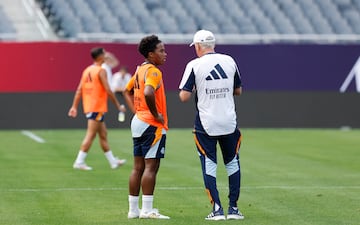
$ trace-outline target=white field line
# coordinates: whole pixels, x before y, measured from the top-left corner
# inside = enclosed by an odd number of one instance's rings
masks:
[[[25,130],[21,131],[22,134],[39,143],[45,143],[45,140],[40,137],[36,135],[32,132],[30,131]]]
[[[244,187],[241,187],[241,190],[269,189],[290,190],[294,190],[298,189],[299,190],[303,189],[312,190],[310,189],[317,190],[355,190],[359,189],[360,191],[360,186],[248,186]],[[113,187],[109,187],[107,188],[48,188],[40,189],[36,188],[12,189],[0,189],[0,192],[56,192],[79,191],[125,191],[129,188]],[[156,187],[156,189],[161,190],[175,191],[194,190],[203,190],[205,187]],[[227,190],[227,187],[218,187],[219,190]]]

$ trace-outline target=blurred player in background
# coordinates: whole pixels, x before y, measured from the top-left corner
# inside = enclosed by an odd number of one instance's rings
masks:
[[[122,66],[119,70],[119,71],[114,74],[111,81],[111,88],[114,93],[122,96],[125,89],[126,85],[129,81],[131,79],[131,75],[128,71],[127,67],[126,66]]]
[[[194,132],[194,136],[201,163],[205,187],[213,207],[212,212],[204,219],[209,220],[225,220],[226,218],[221,204],[216,182],[217,159],[216,146],[219,143],[225,166],[227,171],[229,184],[229,203],[227,219],[243,219],[244,217],[237,207],[237,203],[240,193],[240,180],[241,178],[239,156],[238,152],[240,148],[241,139],[241,135],[240,131],[237,127],[237,119],[233,95],[240,95],[242,90],[239,70],[233,58],[227,55],[221,54],[215,52],[215,37],[211,31],[201,30],[195,33],[193,40],[190,46],[194,45],[196,53],[198,57],[187,64],[181,82],[179,86],[180,90],[179,96],[181,101],[185,102],[189,100],[193,92],[195,93],[196,108],[197,112],[195,120]]]
[[[160,159],[164,158],[165,150],[166,132],[168,129],[168,121],[167,114],[165,90],[162,77],[162,73],[157,66],[164,64],[166,59],[166,54],[164,45],[154,34],[143,38],[139,44],[138,49],[140,53],[144,56],[145,62],[140,65],[127,85],[124,95],[129,107],[135,114],[131,123],[131,127],[133,142],[134,165],[129,180],[129,208],[128,219],[137,218],[169,219],[169,217],[160,214],[157,209],[153,209],[153,199],[157,173],[160,166]],[[139,201],[140,187],[142,190],[142,210],[139,209]]]
[[[102,63],[101,67],[105,69],[107,77],[108,82],[111,89],[111,85],[113,74],[112,69],[119,65],[119,61],[116,56],[112,53],[106,50],[104,58],[104,62]]]
[[[83,72],[82,76],[74,97],[72,105],[67,115],[74,118],[77,116],[77,110],[80,100],[82,100],[83,106],[83,110],[88,120],[87,125],[87,131],[80,147],[80,150],[73,165],[73,169],[88,170],[92,170],[92,168],[85,163],[86,156],[97,134],[99,135],[100,140],[100,144],[109,163],[111,168],[116,169],[127,161],[123,159],[118,159],[115,157],[110,149],[107,138],[107,129],[104,120],[104,116],[108,109],[107,103],[108,95],[118,110],[124,112],[126,111],[125,107],[118,102],[110,88],[107,78],[106,71],[100,66],[103,64],[105,56],[105,50],[102,48],[93,48],[91,51],[91,55],[94,61],[94,63],[86,68]]]

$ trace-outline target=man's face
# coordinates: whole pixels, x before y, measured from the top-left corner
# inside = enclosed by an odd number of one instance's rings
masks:
[[[100,55],[99,55],[97,59],[98,62],[102,64],[103,62],[104,64],[105,58],[105,53],[104,53]]]
[[[165,63],[167,54],[165,51],[165,47],[163,43],[162,42],[158,44],[157,45],[157,46],[154,52],[151,53],[153,59],[155,64],[158,65],[163,65]]]

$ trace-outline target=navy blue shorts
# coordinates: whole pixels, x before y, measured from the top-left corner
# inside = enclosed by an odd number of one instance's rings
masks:
[[[132,120],[131,126],[133,139],[133,152],[134,156],[141,156],[147,159],[147,158],[151,159],[158,158],[164,158],[165,153],[166,135],[166,130],[160,127],[156,127],[146,123],[138,119],[136,114]]]
[[[87,113],[86,116],[87,119],[91,119],[97,121],[102,122],[104,121],[105,113],[97,112],[89,112],[91,113]]]

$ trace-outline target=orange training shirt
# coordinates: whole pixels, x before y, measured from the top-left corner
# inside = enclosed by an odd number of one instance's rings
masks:
[[[168,122],[166,101],[165,90],[162,78],[162,73],[155,65],[148,63],[140,66],[135,74],[127,84],[126,89],[129,91],[134,90],[134,104],[136,112],[137,117],[141,120],[151,125],[158,127],[162,127],[168,131]],[[155,100],[156,106],[158,113],[163,115],[164,120],[164,125],[155,120],[148,107],[145,98],[144,93],[145,85],[149,85],[153,87],[155,91]]]
[[[100,77],[100,71],[102,70],[102,66],[93,65],[89,65],[84,71],[82,75],[81,83],[81,87],[83,107],[84,113],[95,112],[100,112],[104,113],[107,112],[107,93],[101,82]]]

